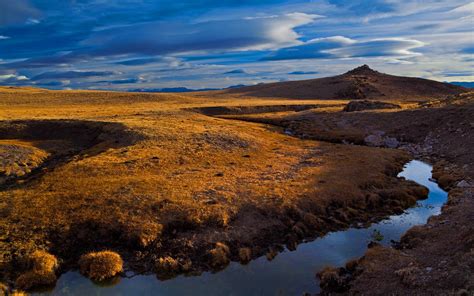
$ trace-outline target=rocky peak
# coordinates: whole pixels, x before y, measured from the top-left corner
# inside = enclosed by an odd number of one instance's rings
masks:
[[[364,64],[364,65],[358,67],[345,73],[348,75],[370,75],[376,74],[380,73],[370,68],[368,65]]]

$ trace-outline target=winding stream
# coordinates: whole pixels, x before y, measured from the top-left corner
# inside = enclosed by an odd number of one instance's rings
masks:
[[[158,280],[154,275],[138,276],[131,278],[122,278],[114,286],[98,286],[77,272],[69,272],[61,276],[54,290],[36,295],[301,295],[305,292],[314,293],[319,292],[319,285],[314,274],[327,265],[342,266],[350,259],[362,256],[366,250],[368,242],[374,239],[374,230],[381,244],[389,246],[391,240],[398,241],[405,231],[415,225],[425,224],[430,216],[439,214],[442,206],[447,199],[447,193],[438,187],[436,183],[430,181],[432,167],[420,161],[414,160],[407,164],[399,176],[417,182],[429,189],[429,197],[425,200],[419,201],[416,206],[406,210],[403,214],[391,216],[380,222],[363,229],[351,228],[344,231],[334,232],[310,242],[300,244],[296,251],[291,252],[286,249],[270,262],[264,256],[252,261],[247,265],[243,265],[233,262],[224,270],[217,273],[206,272],[199,276],[189,277],[181,276],[165,281]]]

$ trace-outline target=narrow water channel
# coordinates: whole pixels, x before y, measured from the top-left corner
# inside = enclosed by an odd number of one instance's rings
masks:
[[[36,295],[301,295],[305,292],[314,293],[319,292],[319,285],[314,274],[326,265],[341,266],[350,259],[362,256],[365,252],[368,243],[375,238],[379,239],[381,244],[390,245],[391,240],[398,241],[405,231],[415,225],[425,224],[430,216],[440,214],[441,206],[447,201],[447,193],[438,187],[436,183],[430,182],[432,167],[420,161],[414,160],[407,164],[399,176],[417,182],[429,189],[429,197],[425,200],[418,202],[417,206],[407,209],[402,215],[395,215],[364,229],[351,228],[344,231],[334,232],[310,242],[300,244],[296,251],[291,252],[287,250],[280,254],[273,260],[268,262],[264,255],[244,266],[238,263],[232,263],[223,271],[216,273],[207,272],[199,276],[189,277],[182,276],[166,281],[159,281],[154,275],[138,276],[131,278],[121,278],[114,286],[98,286],[76,272],[69,272],[61,276],[54,290]]]

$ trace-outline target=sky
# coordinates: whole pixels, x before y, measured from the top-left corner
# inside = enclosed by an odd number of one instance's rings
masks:
[[[443,81],[474,81],[474,2],[457,0],[370,0],[312,0],[308,1],[256,0],[61,0],[0,0],[0,85],[33,86],[54,89],[86,89],[149,90],[174,87],[201,88],[222,88],[241,84],[250,85],[269,82],[308,79],[340,74],[365,63],[379,71],[397,75],[414,76]]]

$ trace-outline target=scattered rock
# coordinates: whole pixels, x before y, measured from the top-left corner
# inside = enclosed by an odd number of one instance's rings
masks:
[[[378,147],[383,145],[383,140],[382,136],[373,134],[371,134],[364,138],[364,142],[369,146],[371,146]]]
[[[396,138],[390,137],[388,137],[384,139],[384,146],[388,148],[392,148],[393,149],[398,147],[399,146],[399,142]]]
[[[468,182],[466,180],[462,180],[457,183],[457,187],[462,188],[468,188],[473,186]]]

